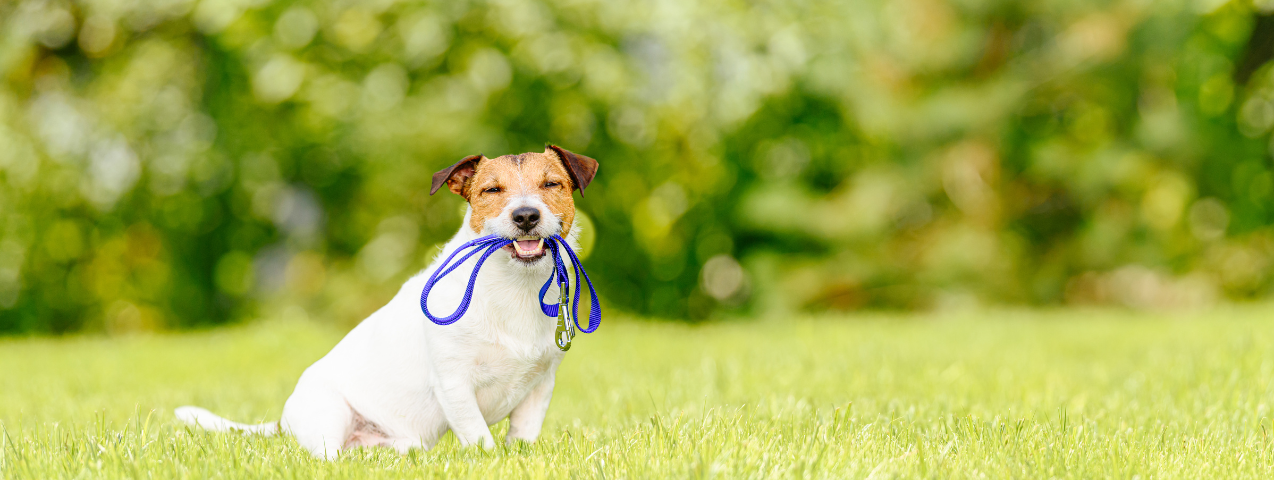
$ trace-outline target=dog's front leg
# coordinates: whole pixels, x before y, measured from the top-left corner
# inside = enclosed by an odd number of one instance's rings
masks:
[[[510,426],[506,438],[506,444],[511,444],[519,440],[530,442],[534,442],[541,432],[543,422],[550,403],[555,382],[555,366],[536,387],[531,390],[523,401],[517,405],[510,415]]]
[[[478,405],[475,387],[469,379],[453,378],[444,378],[436,394],[450,428],[462,445],[466,446],[475,445],[480,445],[485,449],[491,449],[495,447],[494,439]]]

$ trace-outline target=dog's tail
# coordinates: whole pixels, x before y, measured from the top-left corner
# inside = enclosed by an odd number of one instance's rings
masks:
[[[227,431],[240,431],[268,436],[276,435],[279,430],[279,422],[251,425],[234,422],[219,416],[203,408],[192,406],[185,406],[175,409],[174,413],[177,418],[188,424],[200,427],[207,430],[220,432]]]

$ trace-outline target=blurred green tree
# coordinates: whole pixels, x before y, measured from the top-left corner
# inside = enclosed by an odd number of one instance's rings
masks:
[[[809,309],[942,308],[985,303],[1109,303],[1149,308],[1171,308],[1270,295],[1274,257],[1274,172],[1270,160],[1274,91],[1267,1],[1011,2],[838,0],[731,2],[473,1],[270,2],[255,0],[164,0],[153,2],[26,0],[0,6],[0,332],[120,331],[212,325],[254,315],[315,315],[353,323],[384,302],[399,282],[425,265],[461,220],[460,198],[427,195],[430,173],[466,155],[538,151],[548,141],[599,159],[602,171],[580,206],[590,220],[591,265],[608,305],[661,318],[702,319],[721,311],[767,315]]]

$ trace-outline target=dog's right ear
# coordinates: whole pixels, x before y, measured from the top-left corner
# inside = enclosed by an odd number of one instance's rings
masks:
[[[447,168],[433,174],[430,195],[435,194],[441,187],[444,183],[448,185],[450,191],[467,199],[464,188],[468,180],[472,178],[476,170],[477,163],[484,158],[481,154],[466,157],[455,164]]]
[[[591,158],[568,151],[555,145],[548,144],[545,153],[547,154],[550,150],[555,152],[562,162],[572,180],[573,187],[579,190],[582,198],[585,187],[589,185],[597,172],[598,166],[598,162]]]

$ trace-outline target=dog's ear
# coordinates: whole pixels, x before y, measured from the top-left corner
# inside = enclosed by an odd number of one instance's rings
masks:
[[[571,178],[575,188],[578,188],[582,198],[585,187],[590,184],[596,173],[598,168],[598,162],[590,157],[576,154],[554,145],[549,144],[545,153],[552,149],[561,160]]]
[[[447,184],[450,191],[459,195],[465,198],[464,188],[465,184],[475,173],[477,163],[484,157],[480,154],[466,157],[455,164],[447,168],[433,174],[430,195],[434,194],[440,189],[443,184]]]

